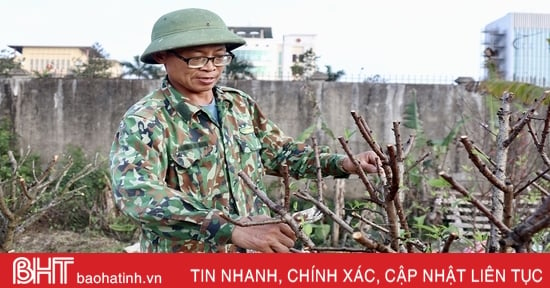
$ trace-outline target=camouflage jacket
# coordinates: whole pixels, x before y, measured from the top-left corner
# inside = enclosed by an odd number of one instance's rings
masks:
[[[266,174],[277,175],[282,163],[288,163],[291,176],[298,178],[316,178],[315,154],[312,148],[287,136],[263,114],[255,101],[248,95],[236,89],[216,86],[214,91],[220,124],[216,123],[206,109],[185,102],[184,97],[165,80],[160,88],[141,99],[126,112],[116,133],[110,154],[111,175],[115,202],[122,211],[141,225],[141,252],[217,252],[232,251],[231,236],[234,226],[219,216],[221,212],[235,220],[248,215],[269,214],[268,208],[253,192],[238,175],[241,170],[248,175],[260,189],[265,188],[261,178]],[[343,155],[332,154],[323,146],[320,156],[323,176],[344,177],[348,175],[340,168]]]

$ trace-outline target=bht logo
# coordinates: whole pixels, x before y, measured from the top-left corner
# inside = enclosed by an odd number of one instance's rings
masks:
[[[74,257],[42,257],[44,258],[34,257],[30,258],[24,257],[18,257],[13,262],[13,276],[12,280],[13,284],[40,284],[42,277],[47,276],[47,284],[67,284],[67,266],[74,263]]]

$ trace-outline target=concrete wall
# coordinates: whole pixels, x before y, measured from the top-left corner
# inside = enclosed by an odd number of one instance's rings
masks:
[[[311,82],[268,81],[248,80],[230,82],[225,84],[242,90],[253,96],[261,105],[265,113],[278,123],[287,134],[296,137],[312,124],[324,122],[336,137],[343,136],[346,129],[356,129],[350,111],[355,111],[365,118],[383,148],[393,142],[392,121],[401,121],[405,105],[416,95],[420,116],[428,139],[443,139],[461,118],[467,115],[483,118],[484,110],[480,95],[467,92],[460,87],[452,85],[431,85]],[[131,104],[158,86],[160,80],[80,79],[21,79],[0,79],[0,118],[8,116],[13,120],[22,145],[28,145],[45,159],[64,152],[68,145],[80,146],[91,153],[99,152],[103,157],[107,157],[114,132],[122,115]],[[365,142],[357,132],[350,141],[353,151],[368,149]],[[339,142],[319,132],[317,136],[319,144],[328,144],[341,151]],[[402,126],[401,137],[405,140],[411,132]]]

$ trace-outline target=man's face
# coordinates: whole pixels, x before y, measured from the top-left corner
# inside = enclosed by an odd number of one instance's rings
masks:
[[[211,91],[214,86],[222,75],[225,66],[220,65],[223,61],[223,56],[227,54],[225,45],[206,45],[177,49],[163,52],[162,59],[169,77],[171,84],[177,89],[184,94],[203,93],[201,92]],[[211,59],[205,59],[200,57],[208,57]],[[216,59],[209,57],[217,57]]]

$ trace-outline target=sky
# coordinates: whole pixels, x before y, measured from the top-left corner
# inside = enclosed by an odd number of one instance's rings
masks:
[[[0,0],[0,49],[16,45],[90,46],[97,42],[111,58],[121,61],[133,61],[133,56],[140,55],[149,43],[153,23],[164,14],[181,8],[201,8],[208,9],[220,15],[228,26],[271,26],[275,38],[281,40],[284,34],[316,34],[316,51],[319,68],[329,64],[333,71],[342,70],[348,75],[442,75],[479,77],[482,72],[482,50],[483,30],[486,25],[512,12],[537,13],[550,13],[550,1],[538,0],[466,0],[458,1],[436,0],[340,0],[336,1],[318,0],[227,0],[101,0],[87,1],[65,0]]]

